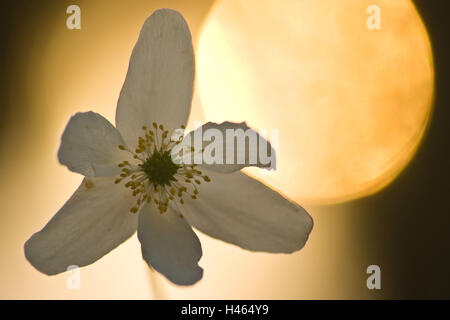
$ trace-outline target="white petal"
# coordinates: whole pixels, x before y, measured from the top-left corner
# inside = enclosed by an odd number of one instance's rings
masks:
[[[202,183],[199,187],[199,194],[196,200],[188,198],[182,208],[183,213],[190,224],[199,230],[213,237],[232,243],[249,250],[279,253],[289,253],[301,249],[305,244],[313,225],[313,220],[304,209],[258,181],[241,172],[226,174],[208,172],[212,182]]]
[[[125,144],[118,130],[106,119],[97,113],[90,112],[78,113],[71,117],[62,136],[60,148],[58,152],[58,157],[61,164],[65,165],[72,171],[91,177],[108,176],[118,174],[119,170],[118,165],[121,161],[127,160],[132,161],[130,154],[117,148],[121,145]]]
[[[58,212],[41,231],[34,234],[25,244],[25,256],[35,268],[48,275],[52,275],[65,272],[68,266],[75,265],[80,267],[91,264],[106,254],[133,235],[137,228],[137,216],[129,212],[134,200],[129,191],[121,185],[116,185],[110,177],[101,178],[85,178],[77,190]]]
[[[234,172],[248,166],[254,166],[269,169],[276,169],[276,163],[275,151],[267,140],[244,122],[240,123],[235,123],[226,121],[220,124],[209,122],[192,131],[184,137],[182,142],[172,149],[172,156],[174,161],[179,161],[189,164],[194,163],[199,165],[203,168],[217,172],[226,173]],[[183,157],[178,157],[183,149],[190,151],[193,146],[194,152],[190,154],[184,152]]]
[[[194,72],[194,56],[190,31],[184,19],[178,12],[168,9],[162,9],[154,12],[145,22],[131,56],[128,71],[119,99],[116,114],[116,125],[129,146],[133,147],[137,145],[138,138],[142,133],[141,129],[144,124],[150,128],[153,121],[163,125],[169,132],[185,124],[189,115],[193,90]]]
[[[203,269],[197,264],[202,255],[202,251],[200,241],[192,229],[187,223],[185,219],[180,217],[177,213],[169,208],[168,211],[162,214],[151,204],[143,207],[139,215],[138,237],[142,246],[142,254],[147,263],[156,270],[161,273],[174,283],[180,285],[191,285],[200,280],[203,274]]]

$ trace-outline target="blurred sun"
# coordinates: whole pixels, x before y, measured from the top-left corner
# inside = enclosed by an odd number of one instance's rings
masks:
[[[189,23],[196,50],[197,77],[191,121],[244,120],[257,129],[279,129],[278,171],[269,175],[262,171],[247,170],[304,205],[308,199],[312,203],[338,202],[375,192],[391,181],[411,159],[421,140],[431,113],[434,74],[429,39],[418,14],[410,1],[348,0],[227,0],[217,1],[202,29],[205,16],[213,2],[209,0],[143,0],[110,2],[81,0],[82,30],[68,30],[65,23],[67,2],[52,2],[55,8],[46,7],[23,39],[14,37],[15,42],[22,41],[28,58],[19,62],[24,71],[16,74],[21,80],[13,95],[26,98],[27,106],[14,99],[13,104],[19,115],[2,137],[5,146],[1,153],[3,162],[0,209],[2,258],[0,297],[8,299],[52,298],[65,299],[128,299],[164,297],[178,299],[231,299],[368,298],[374,295],[366,289],[361,256],[359,230],[352,211],[345,207],[307,207],[316,222],[307,247],[294,255],[276,255],[249,252],[200,234],[204,255],[200,264],[207,272],[199,284],[190,288],[179,288],[150,272],[141,257],[138,240],[134,237],[96,263],[82,269],[82,289],[67,290],[67,273],[50,278],[35,270],[24,258],[23,245],[30,235],[44,225],[72,194],[82,178],[63,167],[57,162],[57,152],[65,123],[75,112],[92,110],[102,114],[113,123],[116,103],[127,69],[131,51],[146,17],[161,6],[179,10]],[[381,9],[381,30],[368,30],[366,8],[377,3]],[[155,292],[150,280],[156,281],[160,290]]]
[[[359,1],[349,0],[286,0],[282,2],[274,0],[229,0],[216,3],[201,33],[198,48],[198,90],[206,119],[213,121],[246,121],[255,128],[268,130],[279,129],[278,171],[269,175],[253,168],[246,171],[265,181],[301,203],[335,203],[367,195],[380,190],[396,177],[411,159],[423,135],[431,114],[434,82],[432,54],[426,30],[412,2],[408,0],[363,0]],[[370,5],[377,5],[380,9],[381,30],[369,30],[365,22],[372,14],[365,12]]]

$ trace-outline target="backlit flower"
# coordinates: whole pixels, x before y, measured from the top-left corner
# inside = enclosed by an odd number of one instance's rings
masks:
[[[200,242],[192,227],[214,237],[249,250],[283,253],[289,253],[303,248],[312,227],[312,220],[305,210],[258,181],[239,171],[248,164],[188,164],[174,161],[172,151],[186,139],[173,139],[173,133],[186,124],[189,115],[194,81],[194,59],[191,36],[187,25],[181,15],[173,10],[163,9],[155,12],[145,22],[131,56],[128,72],[118,102],[115,127],[100,115],[93,112],[77,113],[70,120],[63,134],[58,156],[60,162],[85,177],[78,189],[42,230],[33,235],[25,244],[25,255],[32,265],[45,274],[52,275],[65,272],[70,265],[85,266],[94,262],[129,238],[137,231],[142,248],[143,257],[149,265],[175,283],[181,285],[190,285],[202,278],[203,270],[198,265],[202,252]],[[230,127],[248,129],[245,123],[237,124],[228,122],[221,124],[208,123],[202,127],[223,130]]]

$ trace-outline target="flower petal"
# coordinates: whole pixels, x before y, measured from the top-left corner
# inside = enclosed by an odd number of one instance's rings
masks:
[[[276,169],[276,158],[275,151],[267,140],[244,122],[240,123],[228,122],[219,123],[209,122],[192,131],[183,138],[182,142],[172,149],[172,158],[175,162],[179,161],[189,164],[195,163],[199,165],[203,168],[217,172],[226,173],[234,172],[248,166],[254,166],[267,169]],[[183,149],[187,150],[181,155]],[[193,147],[194,152],[190,153]]]
[[[129,211],[134,199],[127,189],[121,185],[117,185],[108,177],[101,178],[85,178],[77,190],[72,196],[42,230],[34,234],[25,244],[25,254],[30,263],[38,270],[48,275],[52,275],[65,272],[68,266],[75,265],[80,267],[91,264],[106,254],[133,235],[137,228],[137,215],[133,215]]]
[[[207,172],[211,179],[211,183],[203,183],[198,186],[199,194],[196,200],[187,198],[183,207],[183,213],[190,224],[199,230],[211,236],[234,244],[249,250],[279,253],[289,253],[301,249],[305,244],[313,225],[313,221],[309,214],[301,207],[285,198],[280,194],[254,179],[241,172],[226,174]]]
[[[119,99],[116,114],[116,123],[117,127],[130,147],[136,148],[143,124],[150,128],[153,122],[163,125],[170,133],[175,129],[185,124],[189,115],[193,90],[194,72],[194,56],[190,31],[184,19],[178,12],[168,9],[156,10],[145,22],[131,56],[128,71]]]
[[[192,285],[201,279],[203,274],[203,269],[197,265],[202,255],[202,251],[200,241],[192,229],[187,223],[185,219],[181,217],[173,210],[169,208],[166,212],[162,214],[152,205],[147,205],[141,209],[139,216],[138,237],[142,246],[142,254],[147,263],[156,270],[161,273],[174,283],[180,285]]]
[[[118,146],[125,144],[118,130],[106,119],[97,113],[91,112],[85,113],[78,113],[71,117],[66,127],[62,136],[60,148],[58,152],[58,157],[61,164],[65,165],[72,171],[91,177],[108,176],[118,174],[119,171],[118,164],[124,160],[132,161],[130,154],[119,149]]]

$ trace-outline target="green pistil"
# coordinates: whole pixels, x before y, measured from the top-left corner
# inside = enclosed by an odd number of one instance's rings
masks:
[[[157,150],[155,148],[153,154],[147,158],[144,163],[140,165],[147,176],[150,182],[155,188],[159,186],[169,186],[172,181],[177,181],[174,176],[177,172],[180,167],[181,166],[177,165],[172,161],[170,151],[166,150],[167,151]]]

